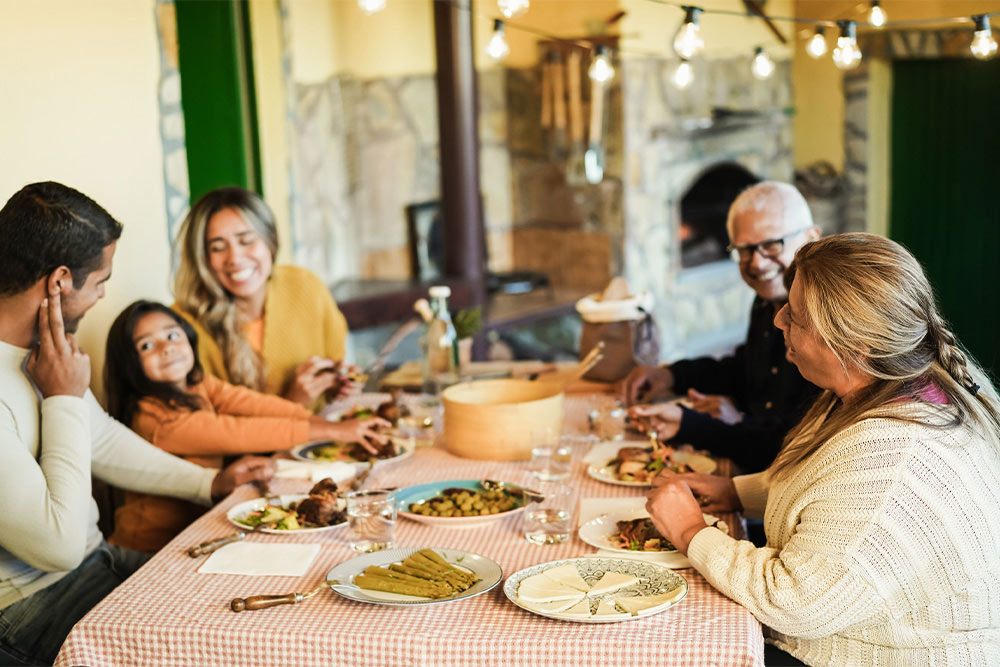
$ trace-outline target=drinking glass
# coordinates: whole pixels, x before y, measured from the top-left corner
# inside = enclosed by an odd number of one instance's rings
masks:
[[[543,482],[564,480],[570,476],[572,452],[571,447],[560,443],[542,444],[532,447],[529,470],[536,479]]]
[[[394,491],[378,490],[348,492],[345,496],[350,535],[348,542],[353,550],[361,552],[372,552],[394,547],[394,533],[396,518],[396,497]]]
[[[538,492],[527,495],[524,513],[524,536],[529,542],[539,545],[562,543],[570,538],[575,504],[575,496],[570,486],[556,482],[540,482],[533,485],[531,491]]]

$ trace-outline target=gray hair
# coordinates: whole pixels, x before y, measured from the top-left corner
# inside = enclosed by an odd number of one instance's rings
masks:
[[[807,228],[814,224],[811,212],[805,199],[795,187],[787,183],[775,181],[764,181],[746,189],[735,199],[729,210],[727,221],[727,233],[733,238],[736,219],[746,213],[766,211],[776,214],[780,211],[785,229],[791,230]]]

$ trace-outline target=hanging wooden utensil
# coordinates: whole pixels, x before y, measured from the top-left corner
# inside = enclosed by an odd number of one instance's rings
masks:
[[[548,154],[552,139],[551,135],[552,127],[552,69],[550,60],[546,57],[541,66],[542,75],[541,88],[541,114],[540,125],[542,132],[542,142],[543,150]]]
[[[565,68],[561,53],[555,51],[552,65],[553,121],[553,140],[550,155],[553,161],[561,162],[566,159],[567,154],[566,147],[566,107],[565,84]]]
[[[605,89],[603,82],[591,80],[591,96],[590,123],[588,139],[588,147],[584,159],[586,180],[593,185],[599,183],[603,180],[605,159],[602,143],[603,110]]]
[[[567,60],[567,70],[569,114],[569,131],[571,142],[570,152],[566,166],[566,181],[571,186],[581,186],[587,183],[584,161],[584,127],[581,92],[581,72],[582,62],[580,50],[572,47]]]

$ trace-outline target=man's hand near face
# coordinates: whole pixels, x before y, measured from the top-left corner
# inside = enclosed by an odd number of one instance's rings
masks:
[[[57,395],[70,395],[82,397],[89,386],[91,371],[89,356],[78,347],[72,334],[67,334],[64,328],[61,304],[61,295],[57,292],[42,301],[38,314],[38,343],[30,355],[26,365],[27,373],[44,398]]]

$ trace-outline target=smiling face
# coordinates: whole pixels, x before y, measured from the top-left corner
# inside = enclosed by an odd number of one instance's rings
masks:
[[[745,257],[741,255],[739,265],[742,278],[761,298],[772,301],[782,301],[788,297],[784,282],[784,274],[794,257],[796,251],[805,243],[819,237],[819,229],[811,225],[803,229],[799,221],[787,220],[784,214],[784,206],[767,206],[764,210],[745,210],[734,219],[731,242],[735,246],[745,246],[783,238],[797,231],[802,230],[784,240],[782,251],[774,257],[766,257],[756,250]]]
[[[194,354],[185,332],[174,318],[162,312],[151,312],[141,317],[136,323],[133,333],[133,342],[146,376],[152,381],[172,384],[183,391],[187,388],[187,377],[194,365]]]
[[[239,302],[253,304],[255,309],[258,302],[262,310],[268,279],[271,273],[273,264],[271,252],[266,243],[236,210],[227,208],[217,212],[210,218],[206,230],[206,250],[209,266],[219,283]],[[258,317],[261,313],[250,312],[251,316]]]
[[[117,242],[113,242],[103,249],[101,266],[88,275],[83,285],[78,288],[74,287],[71,280],[62,282],[60,291],[65,331],[69,333],[75,333],[84,314],[100,300],[105,294],[105,286],[111,275],[112,269],[112,262]]]

